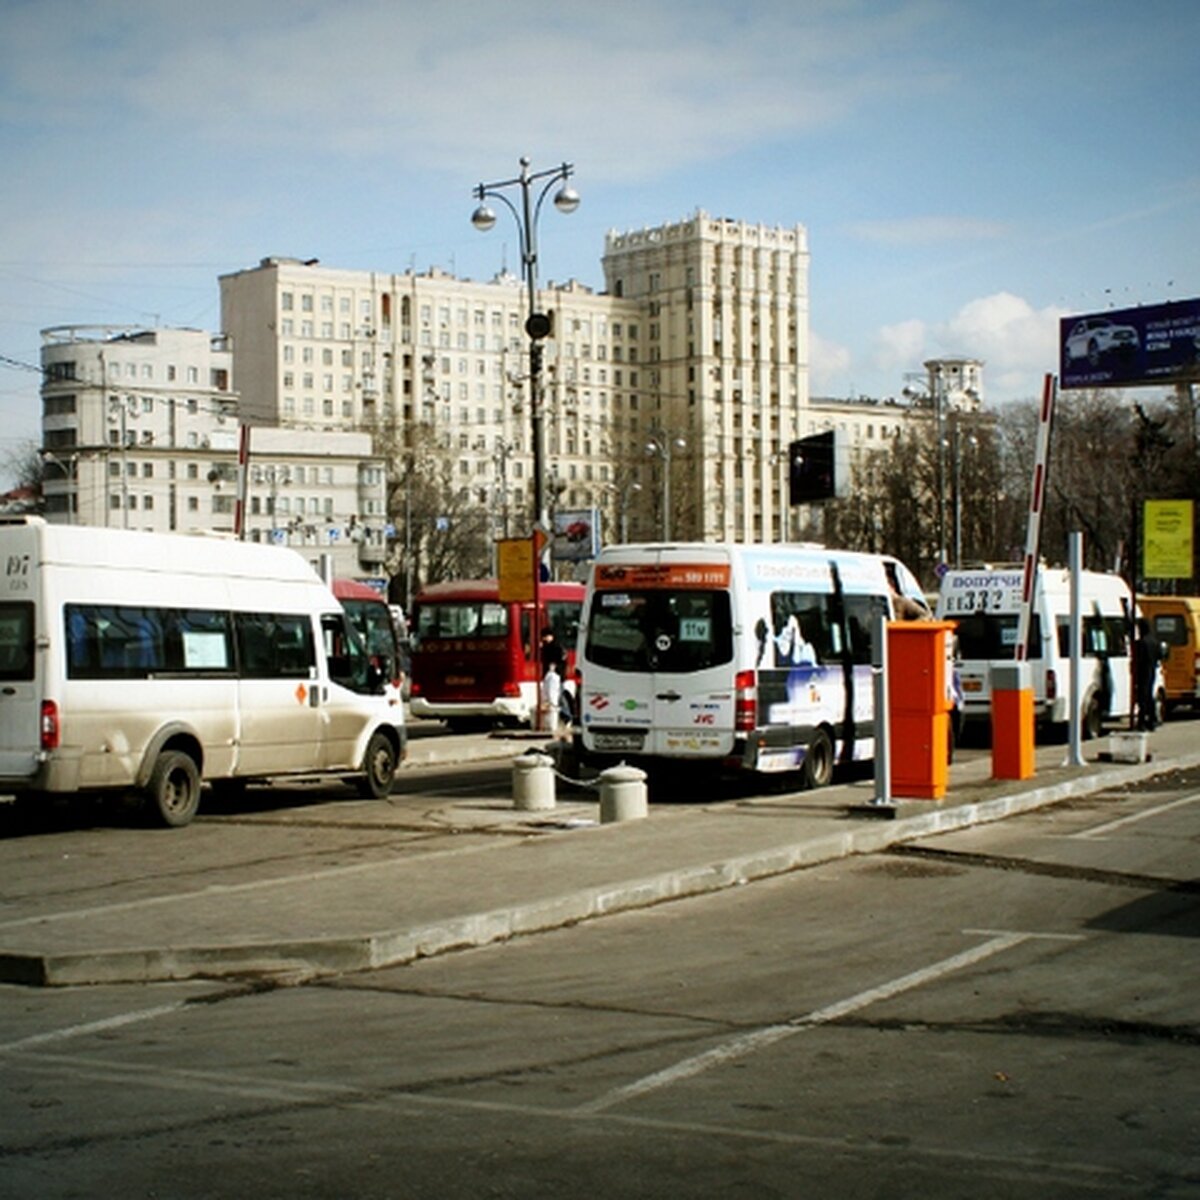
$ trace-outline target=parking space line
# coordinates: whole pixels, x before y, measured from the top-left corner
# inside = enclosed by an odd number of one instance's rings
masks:
[[[666,1088],[716,1067],[737,1060],[805,1030],[832,1022],[877,1002],[903,993],[980,962],[1038,936],[1027,932],[1001,932],[979,945],[930,965],[783,1023],[767,1026],[742,1034],[699,1054],[613,1090],[572,1110],[582,1114],[600,1113],[631,1099]]]
[[[1081,839],[1100,837],[1107,833],[1149,817],[1156,816],[1173,809],[1194,803],[1200,799],[1200,791],[1187,796],[1128,815],[1076,833],[1068,836]]]
[[[170,1004],[118,1014],[110,1017],[32,1035],[9,1042],[0,1044],[0,1053],[12,1053],[61,1042],[74,1038],[111,1030],[132,1024],[174,1014],[190,1003],[186,1000],[180,1000]]]

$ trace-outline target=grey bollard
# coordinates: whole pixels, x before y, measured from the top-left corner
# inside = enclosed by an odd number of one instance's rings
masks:
[[[547,755],[537,752],[527,752],[513,759],[513,796],[515,809],[527,811],[553,809],[555,805],[555,782],[552,759]]]
[[[648,817],[646,778],[646,772],[622,763],[603,771],[600,775],[600,824]]]

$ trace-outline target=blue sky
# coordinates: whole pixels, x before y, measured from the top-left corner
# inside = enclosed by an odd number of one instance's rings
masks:
[[[469,223],[475,183],[513,176],[524,153],[537,169],[573,161],[583,206],[568,218],[548,208],[541,225],[541,276],[600,285],[604,233],[673,221],[695,212],[807,228],[811,253],[812,394],[894,396],[926,357],[945,354],[983,358],[988,402],[1033,397],[1055,362],[1059,315],[1200,296],[1200,94],[1194,81],[1200,5],[1190,0],[796,0],[593,2],[339,0],[339,4],[229,0],[0,0],[0,459],[39,434],[38,376],[9,363],[38,364],[41,328],[60,324],[155,323],[218,330],[218,274],[253,266],[265,255],[316,257],[329,266],[386,270],[441,268],[481,280],[518,261],[514,229],[479,235]]]

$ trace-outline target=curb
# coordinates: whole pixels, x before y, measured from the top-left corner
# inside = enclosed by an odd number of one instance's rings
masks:
[[[1142,781],[1167,772],[1200,765],[1199,753],[1088,774],[1025,792],[896,818],[885,822],[870,820],[847,830],[715,862],[665,871],[661,874],[597,886],[485,912],[463,914],[420,927],[335,938],[218,946],[177,947],[48,954],[0,953],[0,982],[38,986],[160,982],[255,975],[295,982],[312,977],[397,966],[452,951],[478,947],[678,899],[702,895],[852,856],[880,852],[905,841],[997,821],[1071,798]]]

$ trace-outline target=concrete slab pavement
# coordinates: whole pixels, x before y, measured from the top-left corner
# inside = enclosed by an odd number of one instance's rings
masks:
[[[861,815],[874,790],[869,779],[811,792],[767,794],[706,803],[652,791],[650,819],[599,825],[595,793],[562,785],[554,811],[518,814],[504,799],[455,794],[420,796],[422,767],[483,757],[509,760],[529,744],[528,739],[417,737],[400,788],[421,801],[421,821],[399,806],[371,810],[354,829],[266,827],[231,816],[229,829],[205,821],[179,831],[127,831],[94,853],[155,855],[154,868],[106,881],[104,862],[90,864],[92,885],[39,890],[36,879],[0,907],[0,982],[58,986],[246,975],[288,978],[382,967],[705,892],[983,822],[1200,763],[1200,721],[1172,722],[1150,736],[1151,761],[1126,765],[1098,760],[1104,741],[1087,744],[1087,766],[1067,766],[1065,746],[1040,747],[1034,779],[993,782],[987,754],[951,767],[951,790],[944,801],[900,803],[889,821]],[[13,878],[5,859],[21,855],[21,839],[0,840],[0,878]],[[245,841],[242,857],[221,857],[221,837],[232,838],[235,823]]]

